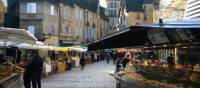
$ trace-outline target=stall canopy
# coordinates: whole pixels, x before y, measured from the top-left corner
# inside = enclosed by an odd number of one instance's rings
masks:
[[[165,44],[181,42],[190,41],[199,41],[200,39],[200,29],[199,31],[200,25],[200,19],[189,19],[187,20],[183,20],[171,22],[163,23],[162,25],[158,23],[156,24],[146,24],[138,26],[132,26],[127,29],[123,31],[107,37],[97,40],[89,44],[88,45],[88,50],[90,51],[106,49],[111,48],[115,48],[132,47],[136,47],[140,46],[141,47],[147,45]]]
[[[104,38],[99,40],[94,41],[94,42],[89,44],[88,47],[88,51],[100,50],[103,49],[114,48],[127,47],[131,47],[135,46],[139,47],[140,46],[145,45],[145,44],[148,40],[147,36],[146,32],[147,34],[146,30],[144,30],[139,27],[135,26],[134,29],[130,28],[126,30],[115,34]]]
[[[0,42],[3,42],[0,44],[4,44],[2,45],[0,45],[1,46],[12,46],[23,43],[33,44],[37,44],[36,43],[37,38],[31,33],[30,32],[23,29],[7,28],[1,27],[0,30],[0,36],[1,36],[0,38]]]

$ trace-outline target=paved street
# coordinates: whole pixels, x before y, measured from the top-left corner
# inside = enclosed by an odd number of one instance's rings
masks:
[[[43,79],[42,82],[42,88],[116,88],[116,83],[114,78],[109,75],[109,73],[113,73],[115,68],[115,66],[110,63],[111,64],[106,64],[106,62],[104,61],[96,63],[93,64],[87,65],[86,66],[84,71],[83,71],[78,68],[74,68],[73,70],[64,72],[63,73],[59,73],[48,77]]]

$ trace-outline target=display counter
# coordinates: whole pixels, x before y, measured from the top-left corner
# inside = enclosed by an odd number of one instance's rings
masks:
[[[66,69],[66,62],[60,62],[56,63],[58,64],[58,72],[64,72]]]
[[[0,80],[0,88],[22,88],[23,84],[22,86],[22,78],[21,80],[22,76],[20,74],[16,73],[12,73],[11,75],[4,78]]]
[[[134,64],[129,65],[125,70],[124,72],[119,72],[111,75],[114,77],[119,80],[122,88],[131,88],[131,85],[138,86],[140,86],[137,88],[142,88],[140,87],[149,88],[190,88],[188,87],[195,88],[199,88],[200,86],[200,72],[197,71],[196,66],[195,70],[190,69],[192,68],[187,68],[190,66],[184,66],[184,67],[177,65],[179,66],[174,66],[174,67],[161,64],[163,65],[152,65]],[[148,85],[146,86],[144,87],[144,85]]]

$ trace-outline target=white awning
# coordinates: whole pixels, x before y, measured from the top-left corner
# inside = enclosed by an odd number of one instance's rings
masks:
[[[1,27],[0,30],[0,37],[1,35],[0,40],[0,42],[7,42],[19,44],[22,43],[26,43],[35,45],[37,40],[37,38],[31,33],[23,29],[8,28]]]

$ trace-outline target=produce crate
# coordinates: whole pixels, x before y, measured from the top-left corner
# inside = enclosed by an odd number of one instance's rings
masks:
[[[58,65],[58,72],[62,72],[65,71],[66,67],[65,65],[67,64],[59,62]]]
[[[0,66],[0,79],[4,77],[10,76],[12,72],[12,67],[10,66]]]

